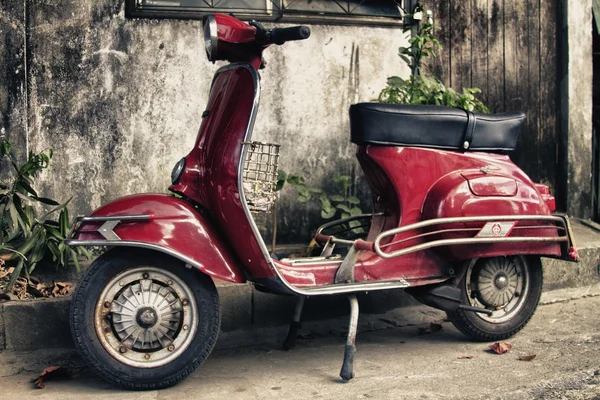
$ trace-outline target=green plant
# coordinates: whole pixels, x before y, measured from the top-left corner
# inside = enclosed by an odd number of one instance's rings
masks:
[[[441,44],[435,36],[433,18],[431,11],[424,12],[423,5],[417,4],[413,13],[408,15],[417,23],[412,36],[409,40],[409,47],[399,47],[399,56],[411,69],[412,73],[408,79],[404,79],[397,76],[387,78],[387,85],[379,94],[378,101],[386,103],[401,104],[412,104],[441,105],[462,108],[469,111],[476,111],[489,113],[489,109],[475,96],[482,91],[478,88],[464,88],[462,93],[447,87],[435,76],[427,77],[422,74],[423,66],[431,67],[424,62],[429,57],[435,57],[437,51],[442,49]],[[404,29],[405,33],[414,29],[407,24]]]
[[[294,175],[288,175],[285,171],[279,170],[278,177],[277,190],[282,189],[286,183],[295,187],[298,195],[297,199],[299,202],[318,201],[321,207],[321,217],[326,220],[332,219],[337,216],[340,218],[346,218],[363,214],[363,212],[360,207],[360,199],[351,193],[352,185],[352,180],[350,176],[345,175],[341,175],[334,178],[333,192],[328,192],[323,189],[306,185],[304,178]]]
[[[6,180],[0,181],[0,248],[6,254],[3,256],[6,261],[11,260],[17,264],[5,289],[10,290],[15,281],[23,271],[28,276],[46,255],[51,255],[52,261],[63,267],[67,267],[71,261],[79,271],[79,256],[89,257],[89,253],[83,248],[71,248],[65,245],[64,241],[70,230],[71,225],[69,221],[68,211],[66,207],[70,200],[60,204],[54,200],[39,196],[33,186],[34,181],[41,171],[48,168],[53,154],[52,149],[38,153],[29,152],[27,159],[22,165],[18,165],[10,143],[4,138],[0,138],[0,159],[6,158],[12,167],[12,172]],[[38,210],[51,206],[49,211],[39,215]],[[58,221],[49,219],[58,213]]]

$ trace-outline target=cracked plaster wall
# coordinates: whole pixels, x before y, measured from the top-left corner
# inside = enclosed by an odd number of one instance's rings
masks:
[[[55,153],[51,168],[38,178],[43,194],[61,201],[73,196],[72,213],[85,213],[119,196],[142,192],[164,192],[168,187],[171,168],[193,145],[213,74],[221,64],[212,65],[205,58],[200,21],[154,20],[126,20],[122,0],[75,1],[71,0],[25,0],[19,9],[16,1],[7,0],[0,10],[4,40],[0,53],[1,61],[12,60],[15,71],[27,64],[27,93],[23,71],[16,77],[6,76],[0,79],[0,91],[15,97],[9,108],[4,98],[0,97],[3,128],[11,121],[11,140],[16,137],[20,148],[38,151],[51,147]],[[385,28],[312,25],[311,39],[269,49],[265,54],[268,65],[262,74],[262,96],[253,139],[282,144],[280,165],[284,170],[304,176],[312,186],[331,185],[331,179],[341,173],[355,176],[357,194],[363,199],[365,211],[370,208],[367,186],[361,176],[349,138],[348,107],[353,102],[374,100],[389,75],[407,76],[408,72],[397,55],[397,48],[407,42],[400,28]],[[294,190],[286,190],[280,203],[279,237],[282,241],[304,242],[308,233],[320,223],[318,209],[296,204]]]

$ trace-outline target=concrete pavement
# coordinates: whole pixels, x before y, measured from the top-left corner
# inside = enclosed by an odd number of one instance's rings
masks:
[[[129,392],[116,389],[94,377],[90,372],[84,370],[80,376],[66,381],[48,381],[45,390],[34,389],[30,381],[45,365],[58,364],[72,368],[82,365],[82,361],[71,351],[45,350],[27,353],[3,351],[0,355],[0,393],[2,398],[45,399],[196,399],[241,400],[263,398],[300,399],[532,399],[600,399],[600,289],[596,287],[564,290],[544,294],[544,301],[527,327],[510,341],[513,345],[512,351],[503,355],[493,354],[487,350],[489,344],[468,342],[450,323],[442,322],[442,331],[419,335],[418,326],[411,325],[361,333],[358,337],[355,368],[356,378],[348,383],[342,383],[338,376],[342,358],[344,341],[343,332],[314,332],[306,330],[296,349],[290,352],[281,351],[276,343],[231,349],[221,345],[203,366],[179,385],[162,391]],[[405,315],[407,324],[427,322],[418,313]],[[518,355],[537,355],[533,361],[518,361]],[[441,316],[431,313],[430,320]],[[470,355],[473,359],[459,359]]]

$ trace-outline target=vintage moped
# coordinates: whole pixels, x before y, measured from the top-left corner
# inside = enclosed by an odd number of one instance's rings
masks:
[[[264,66],[263,51],[271,45],[309,38],[310,30],[303,26],[268,30],[258,22],[244,23],[233,16],[217,14],[204,17],[205,48],[209,61],[225,60],[230,63],[216,71],[194,149],[174,166],[169,194],[138,194],[117,199],[78,219],[66,244],[73,246],[106,246],[110,249],[92,263],[76,289],[71,305],[71,329],[77,349],[99,375],[113,383],[131,389],[152,389],[174,385],[203,363],[212,350],[220,330],[219,298],[212,279],[242,284],[250,281],[259,290],[298,297],[285,347],[293,348],[305,297],[347,294],[350,301],[350,324],[340,376],[344,381],[352,378],[359,307],[355,293],[403,289],[422,302],[445,311],[454,325],[464,334],[477,341],[494,341],[508,338],[523,328],[535,311],[542,289],[541,257],[579,260],[567,216],[553,214],[556,204],[547,186],[534,183],[506,154],[514,149],[524,116],[521,112],[484,115],[449,107],[363,103],[350,107],[351,141],[357,145],[357,157],[372,191],[373,213],[355,216],[321,226],[313,239],[323,247],[319,256],[277,259],[269,253],[252,213],[269,211],[275,199],[279,145],[250,141],[261,94],[258,70]]]

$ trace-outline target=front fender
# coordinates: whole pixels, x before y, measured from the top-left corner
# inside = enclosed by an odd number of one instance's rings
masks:
[[[165,194],[138,194],[117,199],[97,209],[88,217],[80,217],[72,232],[71,237],[64,242],[68,245],[97,246],[125,246],[146,248],[166,253],[191,265],[211,277],[227,281],[239,283],[246,282],[246,278],[233,252],[202,211],[185,201]]]

